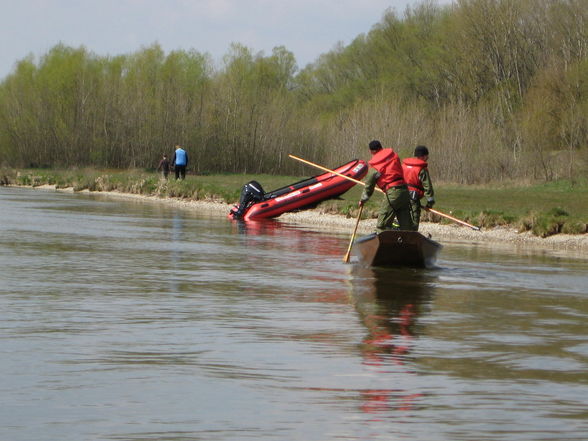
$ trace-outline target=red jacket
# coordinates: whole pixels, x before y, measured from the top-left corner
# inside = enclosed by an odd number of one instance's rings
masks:
[[[415,157],[411,158],[407,158],[403,161],[402,166],[404,174],[404,177],[409,188],[409,191],[416,191],[420,200],[424,195],[424,189],[421,181],[419,175],[422,169],[427,168],[427,162]]]
[[[390,148],[386,148],[381,150],[374,154],[368,164],[379,172],[380,176],[376,183],[383,191],[387,191],[390,187],[402,185],[406,184],[400,159],[394,150]]]

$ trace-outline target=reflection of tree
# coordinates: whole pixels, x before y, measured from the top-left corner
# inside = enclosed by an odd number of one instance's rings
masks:
[[[181,244],[184,238],[184,217],[178,213],[174,213],[171,222],[170,240],[172,245],[172,250],[170,254],[170,266],[174,271],[178,271],[180,269],[182,257]],[[180,285],[178,279],[172,276],[171,281],[171,287],[172,292],[180,292]]]
[[[361,320],[369,331],[362,343],[362,353],[365,365],[384,375],[400,371],[406,373],[412,374],[409,358],[414,341],[418,337],[416,320],[427,306],[433,295],[431,283],[435,275],[430,271],[407,269],[354,268],[352,275],[352,297]],[[422,394],[412,391],[395,388],[396,389],[371,389],[362,391],[362,410],[367,413],[377,414],[394,410],[402,411],[411,409],[414,402]]]

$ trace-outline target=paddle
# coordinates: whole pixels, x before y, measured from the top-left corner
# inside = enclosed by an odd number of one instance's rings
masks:
[[[307,164],[325,171],[330,172],[336,175],[361,185],[365,186],[366,184],[363,182],[342,174],[316,164],[293,155],[289,154],[289,157],[297,160]],[[429,211],[440,216],[451,220],[461,225],[466,226],[470,228],[481,232],[480,227],[475,226],[439,211],[424,207],[424,209]],[[375,187],[375,190],[386,193],[378,187]]]
[[[298,157],[291,154],[289,154],[289,157],[297,160],[312,166],[320,169],[334,174],[356,183],[356,184],[360,184],[364,186],[367,185],[363,182],[345,175],[311,162]],[[378,187],[375,187],[375,190],[379,191],[383,194],[385,192]]]
[[[348,249],[343,259],[343,263],[348,263],[350,259],[350,255],[358,227],[362,213],[364,205],[363,204],[360,206],[359,213],[357,219],[351,238]]]
[[[457,223],[470,228],[477,231],[481,231],[480,227],[475,226],[451,216],[438,211],[431,208],[423,207],[426,210],[430,212],[449,219]]]

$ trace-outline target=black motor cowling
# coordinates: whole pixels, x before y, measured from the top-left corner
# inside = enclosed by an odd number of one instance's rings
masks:
[[[243,186],[240,197],[239,204],[237,208],[232,210],[233,217],[239,219],[237,218],[242,218],[247,209],[252,203],[259,202],[264,200],[265,193],[261,185],[256,181],[251,181]]]

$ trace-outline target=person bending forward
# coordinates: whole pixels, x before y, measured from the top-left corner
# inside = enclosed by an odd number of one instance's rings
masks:
[[[369,149],[372,157],[368,162],[371,168],[366,178],[366,186],[360,199],[360,206],[364,205],[370,198],[376,185],[385,192],[385,197],[381,204],[376,229],[380,231],[393,229],[392,224],[396,217],[401,230],[414,230],[410,212],[410,201],[408,189],[404,177],[400,159],[397,154],[393,149],[389,148],[383,149],[379,140],[374,140],[369,143]]]

